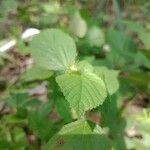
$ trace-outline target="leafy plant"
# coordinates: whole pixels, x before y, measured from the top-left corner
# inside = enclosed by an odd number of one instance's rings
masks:
[[[75,43],[71,37],[65,33],[57,29],[48,29],[43,31],[38,35],[34,38],[30,44],[31,53],[36,63],[40,66],[44,68],[55,72],[56,83],[57,83],[66,100],[67,100],[72,111],[74,111],[78,118],[85,118],[85,113],[90,110],[94,109],[100,105],[102,105],[109,93],[110,96],[117,91],[119,86],[117,78],[118,72],[116,71],[110,71],[104,67],[95,67],[85,61],[77,61],[77,55]],[[79,121],[81,125],[85,128],[84,124],[86,124],[88,130],[84,129],[84,133],[80,133],[79,137],[85,134],[89,140],[88,134],[92,133],[91,140],[93,135],[97,140],[99,136],[94,134],[90,128],[87,122],[83,122],[83,123]],[[70,144],[70,141],[67,145],[65,140],[71,140],[71,135],[66,139],[62,137],[60,144],[63,143],[62,149],[70,148],[71,149],[75,146]],[[83,143],[87,140],[85,139],[80,147],[84,146],[84,149],[92,147],[91,142],[86,147]],[[72,132],[69,133],[65,127],[62,130],[62,132],[67,132],[67,134],[71,134]],[[106,141],[99,134],[101,142]],[[49,145],[47,149],[57,149]],[[76,126],[74,130],[78,130],[78,126]],[[80,140],[80,138],[75,138],[75,140]],[[79,133],[73,133],[74,135]],[[58,102],[61,98],[57,100]],[[75,124],[77,123],[72,123]]]
[[[149,150],[150,146],[149,142],[150,136],[150,132],[149,128],[150,122],[149,112],[150,100],[150,40],[149,7],[150,2],[146,1],[134,0],[127,1],[123,0],[74,0],[70,1],[66,0],[32,0],[28,1],[10,0],[0,0],[0,41],[0,72],[0,150],[106,150]],[[10,40],[15,41],[12,46]],[[30,38],[24,38],[26,34]],[[30,32],[35,30],[36,33]]]

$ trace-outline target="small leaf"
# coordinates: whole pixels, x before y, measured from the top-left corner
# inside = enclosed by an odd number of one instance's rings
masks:
[[[75,63],[75,59],[77,55],[76,48],[75,44],[72,38],[65,33],[60,30],[56,29],[48,29],[41,32],[41,33],[34,37],[32,41],[31,40],[30,50],[31,48],[31,53],[36,63],[40,66],[50,70],[58,71],[62,71],[66,70],[69,66],[74,64]]]
[[[106,89],[103,80],[94,74],[89,72],[83,72],[83,74],[79,73],[68,73],[61,75],[56,78],[56,80],[62,91],[65,97],[68,101],[69,102],[71,107],[80,115],[83,115],[84,112],[88,110],[90,110],[102,104],[105,99],[107,95]]]
[[[93,72],[93,70],[94,70],[92,65],[86,61],[81,61],[77,64],[77,68],[81,73],[88,72]]]
[[[92,46],[101,47],[105,42],[105,37],[103,31],[96,26],[94,26],[90,28],[87,34],[87,36],[90,46]]]
[[[95,73],[104,80],[108,91],[110,95],[111,95],[117,91],[119,87],[119,83],[117,77],[119,72],[114,70],[109,70],[105,67],[95,67],[94,70],[95,68]]]
[[[80,38],[83,38],[85,35],[87,31],[87,26],[86,21],[82,18],[78,12],[76,13],[75,14],[72,19],[70,23],[70,29],[73,34]]]
[[[50,71],[42,68],[36,65],[34,65],[31,69],[27,70],[23,75],[22,73],[21,79],[26,82],[28,82],[36,80],[41,80],[49,78],[51,75],[52,77],[53,72]]]

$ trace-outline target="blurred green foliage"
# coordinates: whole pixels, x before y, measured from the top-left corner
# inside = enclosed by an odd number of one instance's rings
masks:
[[[150,121],[149,109],[150,103],[150,23],[149,19],[150,15],[150,2],[146,0],[85,0],[0,0],[0,49],[3,44],[3,40],[13,38],[17,41],[17,45],[9,52],[0,52],[0,150],[53,150],[57,149],[64,150],[80,149],[85,150],[92,149],[96,150],[103,149],[109,150],[113,149],[118,150],[125,149],[146,150],[150,150],[150,133],[149,129]],[[99,104],[97,97],[105,97],[105,92],[101,95],[94,90],[91,92],[88,87],[101,87],[97,84],[103,84],[104,81],[107,91],[107,98],[101,99],[101,101],[105,100],[101,106],[93,107],[92,102],[87,105],[87,99],[82,98],[82,104],[79,106],[74,103],[72,98],[76,93],[76,97],[82,96],[81,89],[87,91],[90,98],[95,104]],[[46,35],[39,34],[35,40],[24,41],[21,37],[22,33],[28,28],[36,28]],[[23,64],[19,69],[19,73],[16,72],[20,59],[22,64],[24,59],[33,57],[36,61],[37,56],[43,58],[37,63],[23,69]],[[72,37],[69,43],[65,36],[54,39],[47,32],[52,28],[58,28],[68,36]],[[76,61],[77,68],[71,65],[71,71],[67,68],[68,62],[74,63]],[[87,112],[76,122],[81,109]],[[77,87],[79,82],[76,78],[83,80],[84,85]],[[72,74],[73,69],[80,71],[68,77],[68,73]],[[97,77],[103,80],[95,82]],[[48,48],[48,53],[42,53],[47,50]],[[55,59],[55,63],[50,63]],[[56,76],[58,81],[54,81]],[[73,109],[78,110],[76,113]],[[12,73],[15,69],[16,73]],[[73,42],[76,44],[76,49]],[[68,81],[71,81],[71,86]],[[90,111],[89,108],[94,108]],[[44,98],[39,97],[42,95]]]

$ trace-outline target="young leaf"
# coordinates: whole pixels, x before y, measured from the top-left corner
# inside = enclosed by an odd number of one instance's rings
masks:
[[[77,55],[76,48],[75,44],[72,38],[65,33],[60,30],[56,29],[48,29],[43,31],[34,38],[33,39],[31,42],[30,49],[31,49],[31,53],[36,63],[40,66],[50,70],[58,71],[62,71],[66,70],[68,66],[72,65],[75,63],[75,59]]]
[[[109,150],[111,149],[111,145],[110,141],[106,136],[96,133],[93,132],[90,126],[87,121],[82,120],[78,120],[78,121],[65,125],[48,143],[44,150],[77,150],[75,149],[84,150],[101,150],[99,149],[105,150]]]
[[[101,47],[105,42],[105,36],[102,30],[96,26],[94,26],[90,28],[87,34],[87,38],[90,45],[90,46]]]
[[[118,73],[120,72],[113,70],[109,70],[105,67],[95,67],[94,70],[96,74],[104,80],[108,91],[110,95],[111,95],[117,91],[119,87],[119,83],[117,79]]]
[[[102,104],[105,99],[107,95],[106,89],[103,80],[94,74],[89,72],[88,72],[81,73],[68,73],[61,75],[56,78],[56,80],[61,89],[65,97],[68,101],[69,102],[71,107],[80,115],[83,115],[84,112],[88,110],[90,110]]]
[[[83,38],[85,35],[87,31],[87,25],[85,20],[81,17],[79,12],[76,12],[70,22],[70,23],[69,27],[71,32],[75,35],[80,38]]]

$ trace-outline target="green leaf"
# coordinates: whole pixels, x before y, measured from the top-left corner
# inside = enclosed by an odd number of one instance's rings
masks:
[[[105,100],[103,104],[100,108],[101,116],[102,117],[101,124],[102,127],[108,127],[109,129],[109,136],[110,134],[113,138],[113,141],[115,149],[117,150],[121,150],[126,149],[126,147],[124,141],[124,129],[126,125],[126,122],[124,118],[122,118],[122,113],[120,113],[120,109],[118,109],[117,102],[118,98],[116,94],[111,95],[113,96],[108,96],[106,100]]]
[[[50,71],[42,68],[36,65],[35,65],[30,69],[26,71],[26,72],[22,74],[21,79],[22,81],[27,82],[33,81],[36,80],[43,80],[48,78],[52,76],[53,74],[54,73]]]
[[[103,80],[94,74],[89,72],[83,72],[82,74],[78,72],[74,72],[76,73],[68,73],[61,75],[56,78],[56,80],[62,91],[65,97],[68,101],[70,105],[79,115],[83,115],[84,112],[88,110],[90,110],[102,104],[105,99],[107,95],[106,89]]]
[[[94,72],[105,81],[106,86],[109,93],[111,95],[117,91],[119,87],[119,83],[117,77],[119,72],[114,70],[109,70],[105,67],[94,67]]]
[[[135,55],[135,64],[134,62],[135,66],[139,67],[143,67],[143,66],[149,69],[150,69],[150,59],[147,58],[142,51],[138,51]]]
[[[96,26],[94,26],[90,28],[87,34],[88,41],[91,47],[92,46],[101,47],[105,42],[105,36],[102,30]]]
[[[65,125],[52,139],[51,138],[44,150],[82,150],[109,150],[111,149],[111,145],[110,141],[106,136],[99,134],[93,132],[90,126],[87,121],[81,120]]]
[[[130,52],[133,52],[135,50],[135,46],[132,39],[129,37],[131,36],[129,36],[123,32],[116,30],[109,30],[107,34],[107,38],[108,44],[110,44],[112,51],[123,52],[125,55],[128,50],[128,54]]]
[[[31,42],[30,49],[31,49],[31,53],[36,63],[40,66],[50,70],[59,71],[63,71],[67,69],[67,68],[75,63],[75,59],[77,55],[76,48],[75,44],[72,38],[65,33],[60,30],[56,29],[48,29],[43,31],[34,38],[33,39]]]
[[[61,117],[63,119],[65,123],[71,122],[72,120],[71,112],[70,109],[69,104],[65,99],[64,97],[58,96],[55,101],[57,111]]]
[[[127,21],[125,21],[126,26],[127,24],[128,29],[132,31],[133,32],[137,33],[137,34],[139,38],[143,43],[146,49],[150,49],[150,33],[146,31],[146,29],[142,26],[143,25],[137,22]]]
[[[76,12],[70,22],[70,23],[69,27],[71,32],[75,35],[80,38],[83,38],[85,35],[87,31],[87,25],[85,20],[80,16],[79,12]]]
[[[51,109],[51,105],[48,101],[48,103],[45,103],[40,106],[38,110],[34,111],[29,114],[29,125],[36,133],[42,140],[46,140],[50,138],[52,131],[52,123],[48,118],[48,114],[50,113]]]
[[[139,35],[140,40],[141,40],[146,48],[146,49],[150,49],[150,32],[145,32],[147,31],[143,32],[145,31],[139,33]]]
[[[27,102],[28,98],[27,94],[25,93],[20,93],[16,94],[11,97],[7,100],[7,104],[12,107],[17,107],[15,108],[20,107],[25,106],[23,105]]]
[[[106,55],[106,59],[110,64],[113,67],[117,68],[121,68],[122,70],[126,70],[128,69],[128,65],[130,66],[134,59],[136,50],[136,47],[134,43],[132,38],[128,35],[125,33],[121,31],[115,30],[109,30],[107,34],[107,41],[111,48],[111,51]]]
[[[123,22],[127,25],[128,29],[138,34],[139,39],[142,41],[146,49],[150,49],[150,32],[147,32],[143,26],[141,26],[143,25],[137,22],[127,21]]]
[[[93,70],[94,70],[92,65],[86,61],[80,61],[77,65],[77,71],[78,69],[81,73],[88,72],[93,72]]]

